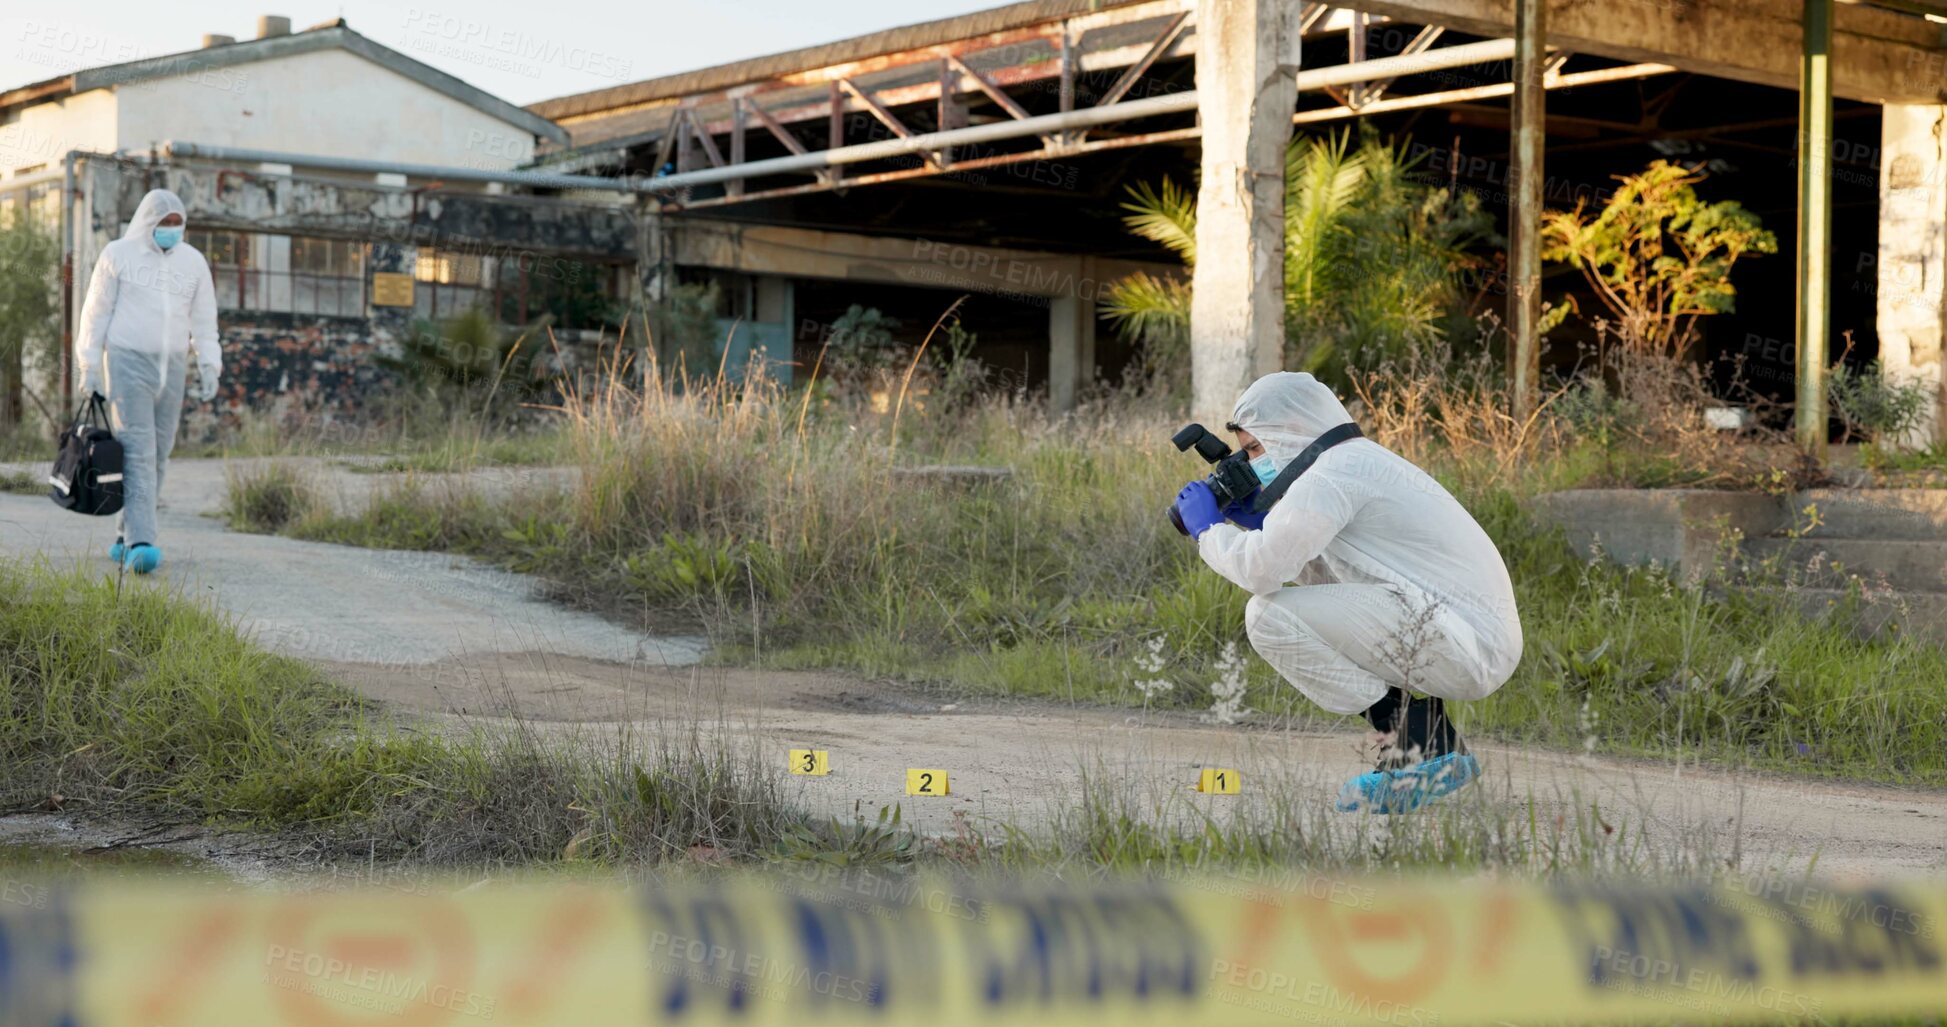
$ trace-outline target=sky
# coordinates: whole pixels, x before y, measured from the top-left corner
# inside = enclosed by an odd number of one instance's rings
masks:
[[[289,16],[294,31],[342,16],[353,30],[519,105],[1001,5],[1008,0],[703,0],[632,0],[463,0],[404,3],[375,0],[192,0],[159,4],[153,0],[89,0],[85,4],[11,3],[0,21],[0,91],[80,69],[194,49],[205,32],[252,38],[259,14]]]

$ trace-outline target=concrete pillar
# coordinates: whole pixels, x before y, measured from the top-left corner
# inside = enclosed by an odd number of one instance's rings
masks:
[[[667,298],[675,282],[674,266],[671,260],[667,225],[654,200],[645,198],[637,206],[636,273],[632,301],[635,318],[629,342],[632,352],[638,356],[638,373],[647,376],[654,369],[659,371],[659,356],[668,351],[655,337],[656,311]]]
[[[1942,350],[1947,343],[1947,105],[1923,104],[1883,106],[1876,320],[1880,359],[1886,374],[1908,380],[1917,378],[1932,386],[1936,399],[1930,418],[1907,443],[1921,446],[1942,437],[1942,426],[1947,424],[1947,381],[1943,381]]]
[[[1050,344],[1048,370],[1050,407],[1055,413],[1074,409],[1080,392],[1093,376],[1096,320],[1093,304],[1072,293],[1050,298]]]
[[[1291,132],[1299,54],[1298,16],[1303,5],[1294,0],[1198,0],[1196,8],[1196,77],[1202,133],[1200,182],[1190,334],[1193,415],[1213,427],[1226,421],[1237,395],[1249,382],[1282,366],[1284,335],[1283,279],[1284,155]]]

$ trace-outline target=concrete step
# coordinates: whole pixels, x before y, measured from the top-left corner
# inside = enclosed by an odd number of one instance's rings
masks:
[[[1947,540],[1947,489],[1819,489],[1800,492],[1795,495],[1788,520],[1803,520],[1803,511],[1809,505],[1816,505],[1821,523],[1808,534],[1812,538],[1887,540]]]
[[[1834,589],[1805,588],[1792,590],[1789,595],[1805,616],[1813,619],[1852,614],[1854,633],[1867,638],[1891,634],[1908,637],[1934,644],[1947,644],[1947,593],[1903,593],[1851,605],[1846,591]]]
[[[1947,540],[1821,538],[1811,537],[1799,539],[1769,538],[1745,539],[1744,554],[1752,562],[1776,559],[1791,581],[1810,587],[1842,585],[1846,575],[1858,575],[1874,588],[1887,587],[1900,592],[1947,592]]]

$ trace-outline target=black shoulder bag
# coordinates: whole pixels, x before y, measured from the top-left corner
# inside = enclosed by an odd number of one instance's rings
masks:
[[[111,434],[106,404],[98,393],[82,404],[69,428],[63,432],[58,453],[48,480],[51,487],[48,497],[59,506],[86,515],[99,516],[117,514],[123,508],[124,496],[123,486],[124,456],[122,445]]]

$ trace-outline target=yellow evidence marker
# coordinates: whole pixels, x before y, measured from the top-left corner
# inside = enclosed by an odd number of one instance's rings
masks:
[[[1239,794],[1241,785],[1241,776],[1237,770],[1228,768],[1202,768],[1196,789],[1198,792],[1214,794]]]
[[[909,769],[906,773],[906,795],[945,796],[949,794],[948,774],[944,770],[922,769]]]
[[[828,751],[824,750],[800,749],[791,749],[789,753],[789,769],[792,774],[800,775],[823,776],[829,773]]]

